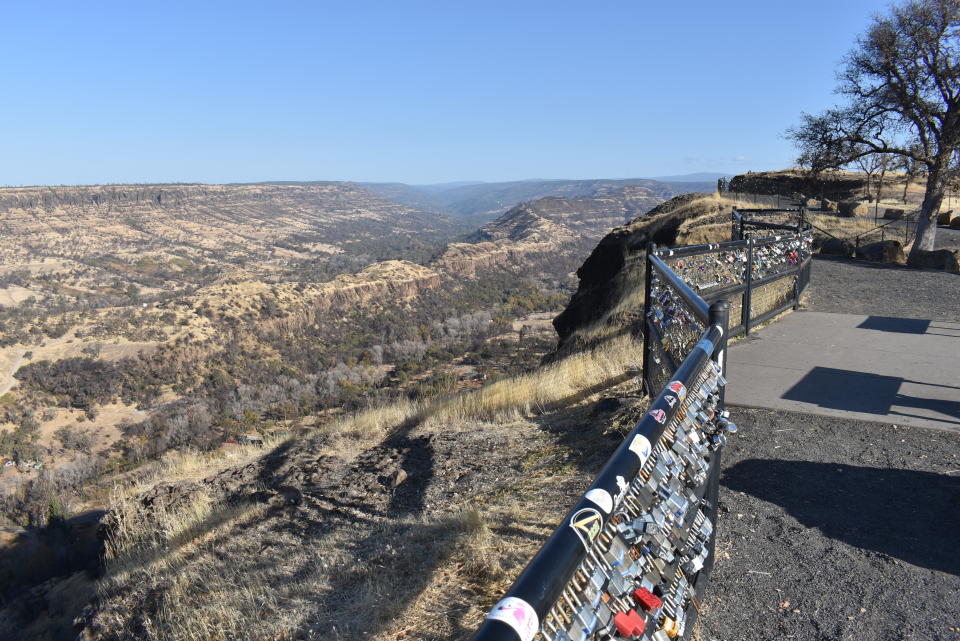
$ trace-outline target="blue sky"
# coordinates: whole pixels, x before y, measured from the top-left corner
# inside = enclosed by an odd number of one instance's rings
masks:
[[[653,176],[704,171],[735,172],[778,168],[791,164],[796,153],[782,135],[803,110],[816,111],[833,104],[836,66],[884,3],[851,0],[683,2],[624,1],[344,2],[6,2],[0,23],[0,57],[4,79],[0,99],[0,185],[191,181],[350,180],[426,183],[451,181]]]

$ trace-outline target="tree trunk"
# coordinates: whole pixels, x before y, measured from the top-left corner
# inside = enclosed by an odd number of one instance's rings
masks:
[[[918,222],[915,239],[908,258],[908,264],[913,263],[920,251],[934,251],[937,227],[936,219],[945,194],[947,174],[946,170],[947,159],[941,153],[929,168],[923,203],[918,218]]]

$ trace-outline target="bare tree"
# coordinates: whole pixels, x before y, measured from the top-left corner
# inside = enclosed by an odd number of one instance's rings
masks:
[[[936,218],[952,175],[958,168],[960,145],[960,0],[917,0],[892,8],[889,16],[876,18],[855,49],[847,56],[837,92],[848,100],[846,105],[830,109],[818,115],[803,114],[801,124],[787,132],[800,148],[800,162],[817,171],[825,168],[846,166],[866,156],[880,154],[911,159],[925,170],[927,182],[915,241],[909,257],[912,263],[920,250],[933,250],[936,232]]]

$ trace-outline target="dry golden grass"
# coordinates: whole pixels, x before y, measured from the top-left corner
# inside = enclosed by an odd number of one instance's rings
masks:
[[[785,278],[765,284],[753,289],[750,302],[750,310],[751,318],[755,318],[787,303],[794,295],[794,278]]]
[[[839,238],[848,238],[869,231],[877,226],[873,219],[872,215],[868,218],[864,217],[846,218],[828,214],[808,213],[806,217],[807,221],[812,223],[815,227],[815,232],[819,229]]]
[[[105,546],[106,583],[117,586],[126,585],[132,572],[146,570],[153,572],[172,568],[188,546],[197,539],[224,525],[246,516],[260,508],[256,506],[218,503],[203,492],[195,492],[185,504],[172,509],[160,501],[155,503],[148,519],[143,518],[136,501],[131,498],[121,498],[112,506],[118,515],[117,524]]]
[[[197,489],[173,509],[156,500],[146,515],[136,496],[157,481],[198,480],[220,470],[267,454],[271,448],[247,448],[227,454],[172,453],[137,483],[116,489],[114,508],[119,524],[107,544],[106,573],[98,586],[98,597],[107,602],[148,585],[157,603],[150,618],[139,621],[144,639],[163,641],[192,641],[239,638],[286,639],[307,624],[328,632],[328,638],[390,638],[409,621],[423,619],[428,628],[450,627],[449,590],[456,592],[457,621],[465,614],[476,621],[532,551],[528,536],[544,536],[556,515],[548,511],[532,521],[510,493],[473,498],[457,513],[443,516],[391,518],[375,514],[360,515],[365,541],[374,541],[384,560],[358,562],[356,529],[336,529],[304,539],[268,528],[243,536],[268,520],[269,507],[261,504],[226,504]],[[640,363],[640,342],[630,337],[618,337],[591,351],[578,353],[529,373],[494,382],[477,391],[415,403],[406,401],[369,409],[317,429],[332,436],[329,447],[346,458],[399,428],[416,424],[427,430],[479,418],[490,420],[485,429],[508,435],[516,429],[506,420],[544,411],[621,380]],[[264,554],[264,541],[283,550]],[[476,510],[476,500],[483,501],[485,517]],[[537,431],[536,424],[526,421],[524,430]]]
[[[619,336],[607,341],[594,349],[572,355],[531,372],[503,379],[489,384],[478,390],[416,403],[405,400],[365,410],[335,422],[320,429],[338,437],[367,441],[411,422],[435,421],[440,422],[461,421],[471,419],[506,420],[536,412],[542,412],[561,403],[566,403],[585,391],[619,382],[629,372],[638,370],[642,363],[642,342],[631,336]]]
[[[681,227],[677,237],[677,245],[698,245],[703,244],[725,242],[730,240],[732,227],[730,222],[698,225],[685,230]]]
[[[165,641],[238,638],[250,625],[248,605],[269,600],[272,592],[256,586],[258,579],[257,573],[237,574],[232,564],[219,563],[215,556],[206,555],[217,536],[227,536],[232,526],[261,517],[266,509],[261,505],[229,505],[215,503],[204,493],[196,493],[187,505],[177,510],[169,510],[160,504],[152,513],[149,520],[134,516],[136,508],[122,500],[117,507],[124,516],[113,538],[107,542],[105,573],[97,588],[99,599],[108,598],[150,582],[156,576],[168,577],[156,615],[144,623],[149,638]],[[202,590],[207,598],[197,598],[197,589]],[[225,595],[229,584],[229,599],[217,598]]]
[[[242,638],[291,639],[308,624],[329,634],[328,638],[367,638],[372,631],[388,629],[397,621],[409,620],[405,613],[420,611],[428,617],[439,613],[429,605],[439,596],[437,582],[453,576],[461,588],[495,583],[499,589],[507,577],[501,565],[503,539],[494,536],[489,523],[476,509],[468,508],[440,518],[373,519],[365,536],[381,543],[380,561],[374,563],[354,557],[355,532],[340,532],[297,542],[286,541],[281,554],[264,557],[257,553],[262,537],[238,537],[236,532],[253,527],[265,517],[263,506],[218,506],[201,496],[178,514],[161,512],[151,527],[124,534],[136,545],[108,558],[108,576],[99,583],[101,599],[164,577],[155,614],[142,622],[146,639],[161,641],[204,641]],[[498,528],[515,524],[516,513],[495,512]],[[465,599],[474,600],[472,593],[465,593]]]
[[[492,383],[473,393],[456,396],[443,403],[431,416],[443,421],[462,420],[469,418],[502,419],[548,410],[560,403],[566,403],[585,392],[620,382],[628,372],[638,370],[642,363],[642,342],[631,336],[618,336],[592,350],[575,354],[531,372]]]
[[[160,482],[197,481],[228,468],[245,464],[258,459],[278,446],[288,441],[290,437],[279,437],[265,436],[263,445],[235,445],[230,448],[207,452],[192,450],[173,450],[166,452],[158,462],[139,468],[133,478],[125,482],[113,484],[112,503],[137,495],[151,488]]]

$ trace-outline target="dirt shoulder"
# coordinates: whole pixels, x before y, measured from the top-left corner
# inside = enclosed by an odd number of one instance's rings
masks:
[[[700,620],[699,640],[724,641],[780,639],[889,641],[908,639],[960,640],[960,452],[960,434],[784,411],[733,407],[732,412],[741,430],[724,451],[716,566]],[[960,318],[960,275],[816,256],[806,307],[817,311],[956,321]]]
[[[724,453],[716,566],[701,620],[700,639],[731,641],[767,639],[842,639],[847,640],[960,639],[960,557],[956,552],[960,547],[960,435],[930,430],[777,411],[735,408],[734,412],[741,431]]]
[[[893,317],[954,321],[960,320],[960,275],[943,272],[817,255],[813,260],[811,282],[806,307],[816,311],[835,313],[879,315]]]

